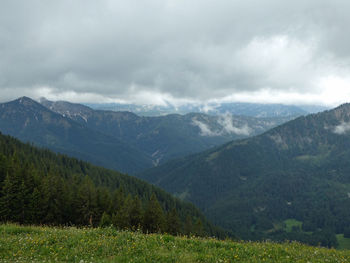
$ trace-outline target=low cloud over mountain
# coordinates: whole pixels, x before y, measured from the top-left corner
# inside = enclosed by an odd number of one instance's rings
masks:
[[[225,114],[219,116],[216,121],[217,126],[216,124],[215,128],[210,127],[210,125],[200,121],[194,117],[192,120],[193,125],[197,126],[200,130],[200,135],[205,136],[220,136],[230,134],[249,136],[253,130],[248,126],[247,122],[240,126],[235,126],[233,122],[233,116],[229,114]]]

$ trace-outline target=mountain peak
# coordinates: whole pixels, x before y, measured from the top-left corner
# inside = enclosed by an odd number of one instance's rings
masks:
[[[24,104],[25,105],[37,103],[37,102],[30,98],[25,96],[24,96],[22,97],[21,97],[16,100],[15,101],[21,104]]]
[[[9,102],[10,104],[17,105],[21,105],[25,107],[31,107],[38,108],[36,107],[42,108],[43,106],[41,104],[34,100],[28,97],[24,96],[13,101]]]
[[[28,97],[24,96],[15,100],[1,104],[1,107],[4,108],[15,110],[19,110],[20,109],[25,110],[29,110],[34,112],[43,111],[47,111],[47,109],[39,103],[36,101]]]

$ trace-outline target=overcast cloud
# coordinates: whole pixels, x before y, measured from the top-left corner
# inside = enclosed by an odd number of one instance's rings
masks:
[[[106,0],[92,1],[88,0],[32,1],[2,0],[0,4],[0,94],[2,102],[25,95],[37,98],[44,96],[50,99],[62,99],[80,102],[102,102],[121,101],[139,103],[171,103],[221,101],[237,101],[322,104],[333,105],[350,101],[350,29],[350,2],[345,0],[297,0],[291,1],[269,0],[189,0]]]

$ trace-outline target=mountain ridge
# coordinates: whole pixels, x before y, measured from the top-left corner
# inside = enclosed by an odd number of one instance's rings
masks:
[[[144,154],[138,150],[115,138],[87,128],[69,118],[65,117],[50,110],[39,103],[27,97],[22,97],[18,99],[7,103],[0,104],[0,130],[5,134],[11,135],[25,141],[33,142],[40,146],[49,148],[53,150],[74,156],[85,160],[94,162],[95,164],[104,166],[126,172],[136,172],[136,168],[141,169],[152,166],[151,160]]]

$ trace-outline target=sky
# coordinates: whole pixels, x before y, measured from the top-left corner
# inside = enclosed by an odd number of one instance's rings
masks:
[[[36,0],[0,0],[0,101],[7,101],[24,95],[36,99],[43,97],[53,100],[66,100],[74,102],[115,102],[164,105],[169,104],[177,105],[187,103],[234,102],[280,103],[287,104],[313,104],[333,106],[350,101],[350,0],[295,0],[291,1],[271,0],[120,0],[59,0],[54,1]]]

